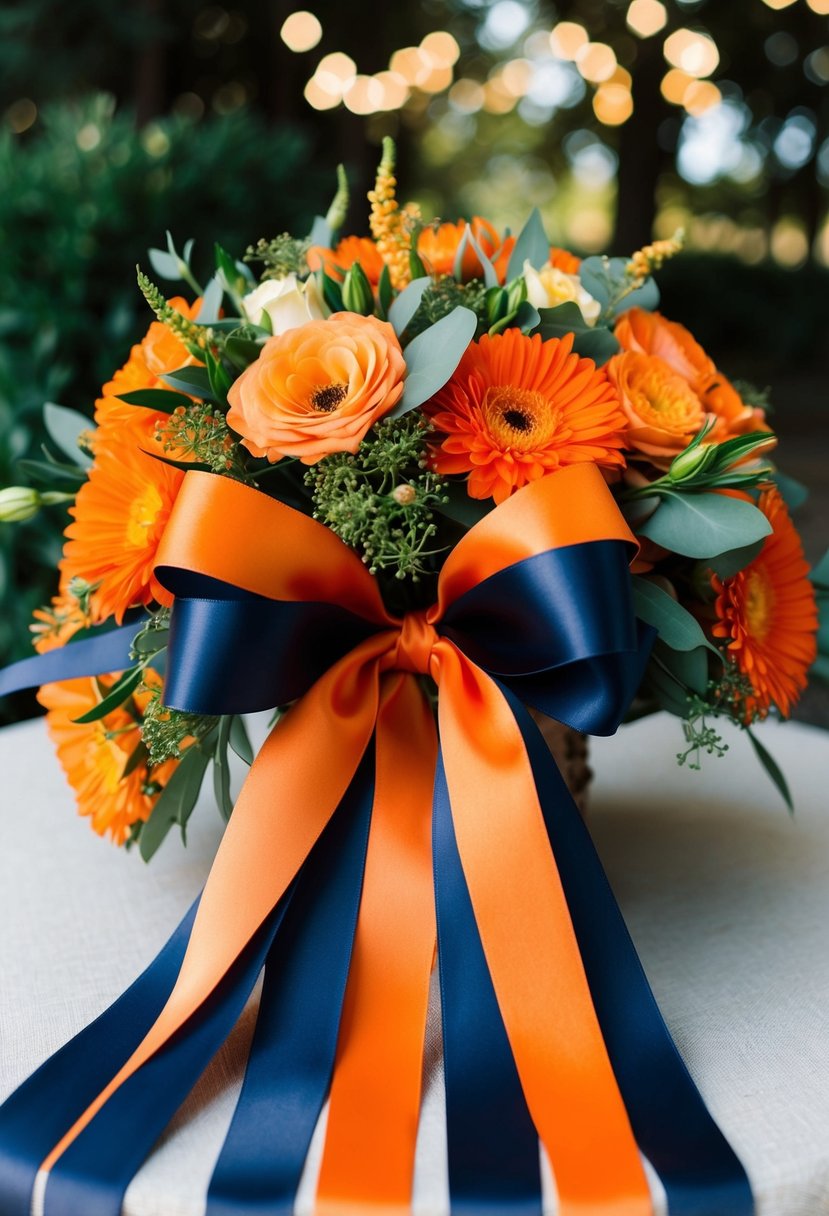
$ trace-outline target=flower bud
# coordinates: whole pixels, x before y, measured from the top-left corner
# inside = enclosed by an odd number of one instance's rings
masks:
[[[392,493],[392,497],[397,504],[403,506],[408,506],[414,504],[416,497],[416,490],[411,484],[405,483],[401,483],[395,487]]]
[[[508,298],[507,303],[507,313],[514,313],[527,298],[527,285],[525,280],[521,275],[510,283],[507,287]]]
[[[41,496],[38,491],[30,487],[20,486],[12,486],[0,490],[0,522],[13,523],[26,521],[34,517],[38,512],[42,504]]]
[[[355,262],[346,273],[342,287],[343,304],[346,310],[364,316],[368,316],[374,314],[375,302],[373,292],[368,279],[359,262]]]
[[[491,327],[506,316],[508,312],[508,293],[503,287],[492,287],[486,293],[485,300],[487,312],[487,318]]]
[[[672,460],[668,473],[669,479],[675,483],[691,480],[709,466],[716,457],[717,445],[713,444],[699,444],[695,446],[687,448]]]

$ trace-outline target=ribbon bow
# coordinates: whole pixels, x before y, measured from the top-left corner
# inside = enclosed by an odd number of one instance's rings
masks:
[[[638,684],[650,639],[636,626],[627,567],[632,539],[597,468],[580,464],[525,487],[471,529],[447,558],[433,606],[398,619],[387,613],[369,570],[328,528],[246,486],[199,472],[187,474],[159,552],[157,576],[175,596],[165,704],[196,712],[223,715],[294,703],[266,740],[245,782],[201,898],[158,959],[114,1007],[53,1058],[0,1109],[0,1183],[22,1216],[37,1164],[47,1172],[45,1216],[116,1216],[130,1177],[231,1028],[264,965],[264,989],[245,1084],[207,1196],[209,1215],[290,1211],[326,1094],[329,1109],[316,1196],[317,1213],[410,1212],[430,978],[437,947],[441,991],[451,1211],[540,1213],[539,1137],[552,1164],[562,1216],[643,1216],[653,1210],[639,1148],[662,1176],[672,1213],[743,1216],[753,1210],[745,1173],[705,1108],[663,1024],[588,836],[525,705],[593,734],[613,732]],[[55,1103],[55,1084],[72,1073],[82,1080]],[[437,727],[425,680],[437,685]]]

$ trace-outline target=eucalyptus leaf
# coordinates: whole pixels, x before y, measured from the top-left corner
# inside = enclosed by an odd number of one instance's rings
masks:
[[[388,319],[398,337],[402,335],[420,305],[424,294],[432,285],[432,277],[426,276],[413,280],[391,304],[388,310]]]
[[[453,275],[459,282],[463,282],[463,260],[468,247],[472,248],[481,265],[484,283],[487,288],[498,287],[499,283],[498,275],[489,257],[484,253],[475,237],[470,224],[468,222],[465,227],[455,255],[453,266]]]
[[[142,830],[139,845],[140,854],[144,861],[149,861],[163,842],[172,827],[178,824],[183,830],[197,800],[210,759],[209,755],[194,745],[187,749],[160,794]]]
[[[181,277],[180,263],[177,257],[156,248],[150,248],[147,253],[152,268],[156,275],[164,279],[172,281],[179,281]]]
[[[773,478],[789,510],[795,511],[804,504],[808,497],[809,492],[806,486],[791,477],[777,470],[773,474]]]
[[[644,681],[645,687],[657,701],[660,708],[682,719],[686,718],[688,711],[688,695],[683,683],[663,667],[656,656],[652,656],[647,666]]]
[[[829,550],[828,550],[812,569],[810,577],[813,583],[819,588],[829,590]]]
[[[310,246],[321,246],[327,249],[332,246],[333,238],[333,232],[329,223],[324,217],[317,215],[314,219],[308,238]]]
[[[634,605],[636,614],[640,619],[656,628],[660,637],[671,649],[679,651],[691,651],[701,646],[718,653],[708,640],[697,620],[665,590],[657,584],[640,576],[635,576],[632,580]]]
[[[190,398],[174,391],[161,389],[141,389],[117,395],[118,399],[130,405],[143,407],[159,412],[171,414],[180,406],[186,407],[192,404]]]
[[[232,720],[232,716],[224,715],[219,719],[216,746],[213,756],[213,776],[214,792],[219,810],[224,820],[228,821],[233,809],[233,803],[230,791],[230,772],[228,754],[229,738]]]
[[[673,552],[696,558],[712,557],[753,544],[771,532],[771,526],[765,515],[754,505],[743,500],[715,493],[696,493],[680,494],[671,492],[663,497],[657,510],[639,528],[640,534]]]
[[[144,666],[141,664],[130,669],[111,687],[101,701],[90,710],[73,721],[79,724],[88,724],[99,720],[123,704],[137,688],[141,682],[143,676]]]
[[[392,418],[401,416],[430,399],[452,376],[475,333],[477,326],[477,315],[471,310],[459,305],[450,313],[413,339],[405,348],[404,355],[408,369],[401,400],[390,414]]]
[[[760,539],[749,545],[720,554],[711,559],[706,565],[721,579],[730,578],[750,564],[763,547],[764,541]]]
[[[538,208],[534,208],[527,221],[518,236],[507,266],[506,281],[509,282],[522,274],[525,261],[529,261],[530,265],[537,270],[542,268],[550,259],[550,243]]]
[[[527,300],[523,300],[519,305],[512,319],[512,325],[518,328],[525,334],[529,334],[536,330],[540,322],[540,314],[538,309]]]
[[[746,728],[746,733],[759,760],[781,795],[790,813],[794,813],[794,805],[788,784],[778,764],[750,728]]]
[[[664,667],[674,679],[691,691],[700,695],[706,694],[709,678],[709,652],[706,647],[700,646],[690,650],[682,651],[674,650],[657,639],[655,646],[655,653]]]
[[[219,320],[219,313],[224,293],[224,284],[220,274],[216,273],[211,278],[204,292],[198,315],[198,322],[203,325],[210,325]]]
[[[244,719],[241,715],[232,715],[229,736],[229,746],[242,761],[249,766],[253,763],[254,755],[252,746]]]
[[[63,465],[53,461],[40,461],[32,459],[24,459],[17,462],[17,468],[31,479],[51,485],[56,481],[66,482],[70,488],[77,489],[87,480],[86,472],[78,466]]]
[[[213,394],[208,373],[206,367],[190,366],[185,366],[173,372],[162,374],[161,379],[172,388],[205,401],[210,401],[219,404]]]
[[[552,338],[561,338],[569,334],[575,335],[573,349],[583,357],[592,359],[599,367],[619,351],[619,343],[609,328],[603,325],[589,326],[585,320],[578,305],[571,300],[552,308],[542,308],[539,312],[540,320],[538,330],[544,340]]]
[[[94,423],[85,415],[80,412],[48,401],[43,407],[44,424],[48,434],[61,451],[75,464],[82,468],[91,467],[92,459],[77,445],[80,436],[94,428]]]
[[[579,278],[583,287],[594,297],[611,316],[616,316],[633,307],[640,307],[651,311],[659,304],[659,290],[654,280],[648,277],[642,286],[631,291],[627,268],[630,260],[623,258],[609,258],[601,256],[593,256],[583,260],[579,269]]]

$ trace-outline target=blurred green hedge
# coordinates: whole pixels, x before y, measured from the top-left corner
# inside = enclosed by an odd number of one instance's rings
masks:
[[[179,246],[195,237],[194,267],[211,267],[213,240],[240,254],[249,242],[287,230],[306,231],[314,211],[325,205],[332,190],[336,151],[315,158],[307,136],[291,128],[270,128],[258,116],[243,112],[195,124],[182,118],[163,119],[137,131],[129,113],[115,113],[111,98],[98,95],[80,104],[46,107],[35,132],[22,139],[6,131],[0,137],[0,379],[0,486],[22,481],[15,465],[22,456],[37,456],[43,440],[42,405],[52,399],[90,414],[99,388],[121,364],[151,318],[135,284],[135,263],[147,264],[147,246],[163,246],[165,229],[171,229]],[[54,509],[26,526],[0,525],[0,664],[30,652],[28,626],[32,610],[52,595],[65,513]],[[31,698],[21,697],[0,707],[7,720],[32,708]]]

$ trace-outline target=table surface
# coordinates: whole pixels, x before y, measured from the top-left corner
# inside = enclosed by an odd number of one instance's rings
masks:
[[[678,769],[673,758],[683,743],[677,720],[661,716],[624,728],[614,739],[593,741],[592,751],[597,777],[588,821],[666,1020],[710,1108],[746,1165],[756,1194],[758,1216],[829,1216],[829,804],[829,738],[799,724],[764,724],[759,733],[788,776],[797,808],[793,818],[754,759],[748,740],[734,730],[726,759],[705,758],[702,773]],[[0,1093],[1,1099],[46,1057],[117,997],[159,949],[201,886],[221,833],[217,814],[206,795],[193,816],[186,850],[172,837],[150,866],[100,840],[77,815],[40,721],[0,730]],[[202,1216],[207,1184],[236,1100],[255,1016],[251,1006],[131,1186],[124,1207],[125,1216]],[[430,1077],[419,1138],[415,1206],[418,1216],[441,1216],[448,1211],[438,1031],[433,1021],[427,1044]],[[299,1214],[310,1210],[319,1143],[316,1137],[297,1204]],[[548,1182],[546,1209],[555,1211],[554,1195]]]

